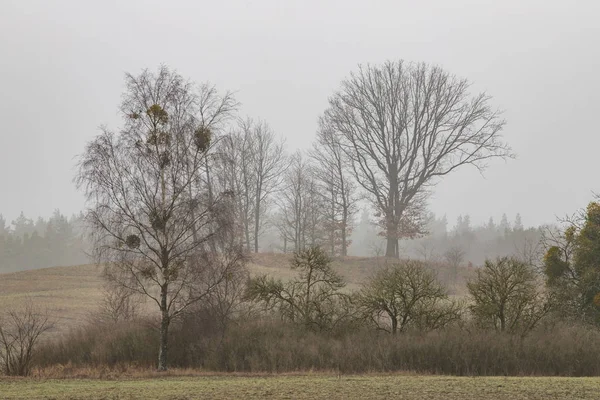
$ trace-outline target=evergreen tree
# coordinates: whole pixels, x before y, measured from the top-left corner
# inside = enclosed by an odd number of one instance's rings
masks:
[[[517,213],[515,219],[514,225],[513,226],[513,230],[518,231],[523,231],[524,229],[520,213]]]
[[[503,213],[499,227],[501,234],[508,235],[510,231],[510,227],[507,216],[505,213]]]
[[[2,216],[4,215],[0,214],[0,236],[3,236],[7,234],[8,233],[8,229],[6,226],[6,219]]]
[[[496,228],[493,218],[494,217],[490,217],[487,224],[485,228],[488,232],[495,232]]]
[[[23,237],[24,234],[31,234],[35,230],[33,222],[31,219],[26,218],[22,211],[19,216],[16,220],[12,222],[13,228],[13,233],[18,237]]]

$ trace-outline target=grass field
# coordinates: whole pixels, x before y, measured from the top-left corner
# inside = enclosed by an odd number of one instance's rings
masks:
[[[21,305],[28,299],[35,305],[47,309],[56,326],[55,333],[65,332],[74,327],[80,326],[98,310],[102,297],[102,287],[103,283],[101,267],[93,265],[82,265],[84,266],[56,267],[0,274],[0,314],[4,311]],[[385,263],[385,258],[361,257],[345,257],[334,261],[332,265],[348,282],[347,290],[357,289],[376,269]],[[286,280],[296,275],[289,265],[290,255],[270,253],[253,254],[248,267],[252,275],[266,274]],[[463,271],[463,275],[469,271]]]
[[[0,312],[22,305],[26,300],[30,300],[35,306],[40,306],[48,310],[53,319],[57,321],[58,330],[63,331],[79,325],[97,309],[102,298],[102,286],[101,267],[93,265],[56,267],[0,274]],[[254,255],[248,267],[252,275],[265,274],[286,280],[294,276],[295,272],[289,268],[289,255],[266,253]],[[349,288],[356,288],[380,262],[373,258],[349,257],[343,260],[336,260],[333,266],[349,281]]]
[[[0,274],[0,314],[4,311],[18,307],[27,301],[31,301],[34,306],[47,310],[53,320],[57,322],[56,326],[58,331],[64,331],[82,324],[98,306],[102,298],[102,284],[101,269],[93,264],[83,266],[57,267],[2,274]]]
[[[385,399],[389,398],[406,400],[427,399],[435,400],[508,399],[512,400],[595,399],[600,398],[600,379],[588,378],[481,378],[426,376],[348,376],[307,375],[301,376],[249,377],[230,376],[174,377],[147,379],[115,380],[46,380],[24,379],[0,380],[0,399],[209,399],[338,399]]]

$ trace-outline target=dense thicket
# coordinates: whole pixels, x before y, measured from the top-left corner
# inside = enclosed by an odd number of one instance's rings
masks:
[[[395,336],[370,330],[350,330],[338,335],[304,329],[295,324],[287,323],[270,318],[240,320],[225,332],[219,330],[216,321],[197,316],[183,321],[171,330],[171,366],[226,372],[268,372],[273,373],[311,371],[350,373],[411,371],[416,373],[482,376],[486,375],[539,376],[600,376],[600,332],[587,326],[558,324],[540,327],[525,338],[500,332],[457,327],[425,333],[413,332]],[[36,359],[42,375],[54,371],[60,375],[90,373],[89,368],[104,370],[108,368],[122,371],[131,368],[153,368],[156,362],[158,333],[154,321],[139,321],[109,325],[93,325],[74,331],[58,341],[47,344]]]

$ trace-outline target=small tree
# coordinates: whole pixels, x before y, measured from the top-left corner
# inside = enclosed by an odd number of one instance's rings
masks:
[[[449,300],[446,291],[436,279],[434,274],[425,268],[424,264],[418,261],[406,261],[378,271],[369,282],[364,285],[359,294],[359,303],[367,318],[375,324],[377,328],[394,334],[405,331],[411,327],[421,330],[430,330],[440,328],[460,319],[461,315],[461,305]]]
[[[31,303],[27,303],[22,309],[8,311],[0,321],[0,367],[6,375],[19,376],[27,376],[30,374],[36,347],[42,335],[54,327],[49,319],[48,314],[33,307]]]
[[[300,323],[310,329],[321,330],[332,329],[349,315],[345,311],[340,314],[339,310],[346,310],[349,302],[349,297],[341,291],[346,285],[342,277],[331,268],[331,260],[320,247],[310,247],[294,254],[291,264],[292,269],[298,271],[298,278],[285,283],[280,280],[276,280],[265,275],[251,279],[248,286],[248,298],[263,304],[269,309],[277,310],[282,317],[292,322]]]
[[[538,323],[550,310],[550,302],[545,294],[540,290],[537,278],[532,266],[513,258],[504,257],[493,261],[487,260],[483,268],[477,271],[477,278],[467,283],[472,302],[470,309],[476,322],[482,327],[491,328],[504,332],[525,334],[534,328]]]
[[[198,304],[198,308],[208,311],[214,319],[219,325],[221,332],[225,332],[231,322],[244,311],[245,301],[245,294],[246,284],[249,278],[249,274],[246,265],[248,259],[246,253],[239,251],[235,246],[228,246],[221,244],[218,248],[227,250],[219,252],[221,254],[212,254],[213,259],[209,261],[211,265],[215,265],[217,270],[228,271],[220,284],[207,294],[207,296],[201,304]]]
[[[117,323],[123,321],[132,321],[139,317],[140,311],[144,298],[139,294],[123,286],[107,283],[105,286],[102,301],[100,305],[99,316],[102,322]]]
[[[444,257],[450,268],[451,274],[451,278],[454,283],[456,283],[458,276],[458,270],[459,266],[463,263],[466,254],[462,247],[458,246],[453,246],[444,253]]]

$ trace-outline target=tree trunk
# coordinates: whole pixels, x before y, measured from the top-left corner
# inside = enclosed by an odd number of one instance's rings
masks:
[[[262,190],[263,184],[261,176],[257,176],[258,179],[256,189],[255,209],[254,222],[254,252],[258,254],[259,248],[259,244],[260,222],[260,216],[262,200]],[[262,171],[262,166],[259,170]]]
[[[399,224],[400,211],[399,194],[399,187],[397,166],[397,162],[392,162],[388,168],[390,172],[389,177],[389,189],[387,199],[386,222],[386,231],[387,238],[386,257],[399,258],[398,250]]]
[[[398,238],[393,237],[389,236],[387,238],[386,253],[386,257],[395,258],[399,258],[398,249]]]
[[[250,237],[249,217],[247,212],[244,212],[244,217],[245,221],[244,222],[245,232],[246,250],[249,252],[251,248]]]
[[[500,323],[500,327],[502,332],[504,332],[506,328],[506,322],[504,312],[504,308],[502,307],[501,306],[499,315]]]
[[[209,203],[211,207],[214,205],[214,201],[212,184],[211,182],[210,171],[206,154],[205,155],[205,165],[207,184]],[[210,246],[213,253],[217,253],[216,245],[214,240],[210,240]],[[212,236],[213,231],[213,227],[209,225],[209,236]]]
[[[344,220],[342,227],[341,233],[342,239],[342,243],[341,256],[343,257],[347,256],[347,247],[346,228],[346,223]]]
[[[335,235],[332,231],[330,234],[330,255],[331,257],[335,257]]]
[[[160,342],[158,362],[158,371],[166,371],[167,369],[168,339],[168,331],[170,322],[170,318],[168,314],[167,305],[167,287],[165,284],[161,289],[161,315],[160,338]]]
[[[259,235],[260,225],[259,227],[260,219],[260,201],[261,200],[257,199],[255,213],[255,217],[254,224],[255,222],[254,231],[254,252],[258,254],[259,248]]]

